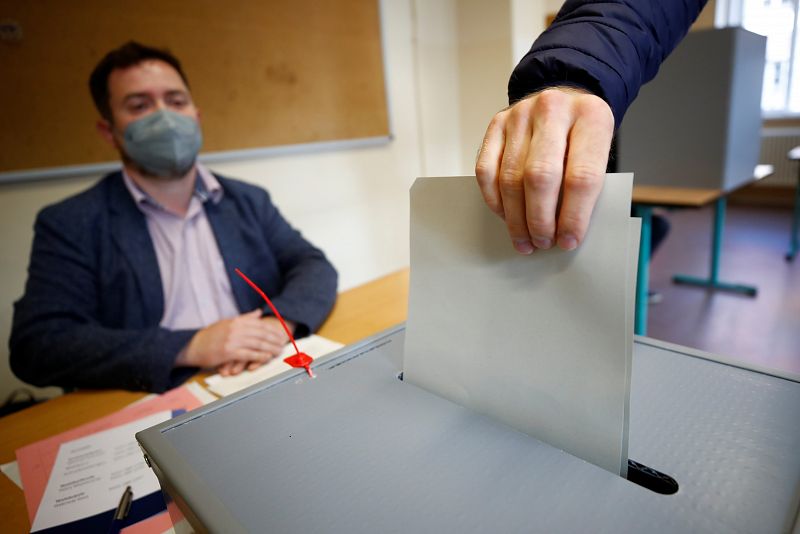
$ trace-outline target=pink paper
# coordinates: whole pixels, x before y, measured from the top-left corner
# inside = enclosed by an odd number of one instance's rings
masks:
[[[194,396],[186,386],[181,386],[152,399],[138,403],[104,417],[42,440],[17,449],[16,454],[30,521],[32,524],[42,498],[60,446],[63,443],[134,421],[160,411],[191,410],[202,405],[201,401]]]

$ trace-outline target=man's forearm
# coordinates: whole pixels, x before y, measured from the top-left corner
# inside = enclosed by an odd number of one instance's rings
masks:
[[[162,392],[176,386],[194,373],[192,369],[174,369],[174,362],[178,354],[193,336],[194,331],[169,331],[158,327],[141,330],[124,330],[110,329],[95,325],[73,325],[55,324],[51,321],[44,321],[27,329],[18,328],[12,333],[10,362],[15,374],[26,381],[39,386],[55,385],[70,388],[74,387],[97,389],[114,388]]]

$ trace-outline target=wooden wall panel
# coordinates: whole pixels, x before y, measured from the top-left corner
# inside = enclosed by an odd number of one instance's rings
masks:
[[[194,0],[190,2],[155,0],[123,1],[1,0],[0,21],[20,24],[22,40],[0,40],[0,172],[116,160],[117,155],[100,140],[93,127],[97,117],[88,90],[88,77],[95,64],[108,51],[131,39],[171,50],[182,62],[202,116],[206,152],[389,135],[383,73],[378,0]]]

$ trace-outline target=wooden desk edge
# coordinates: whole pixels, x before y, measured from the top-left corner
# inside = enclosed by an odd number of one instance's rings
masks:
[[[760,164],[755,167],[753,175],[750,179],[743,182],[737,186],[728,190],[707,188],[695,188],[649,185],[633,185],[632,199],[633,204],[641,204],[654,206],[699,208],[716,200],[722,196],[726,196],[742,188],[766,178],[774,173],[774,166],[770,164]]]
[[[635,204],[644,204],[662,206],[691,207],[701,207],[715,200],[726,193],[719,189],[676,188],[667,186],[634,185],[633,189],[632,202]]]

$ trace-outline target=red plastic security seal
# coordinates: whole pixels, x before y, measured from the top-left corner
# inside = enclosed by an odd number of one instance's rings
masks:
[[[266,294],[252,281],[237,268],[234,271],[263,298],[280,322],[288,336],[295,350],[295,354],[284,359],[284,362],[293,367],[298,368],[304,368],[310,377],[314,379],[314,374],[310,366],[313,361],[312,357],[305,353],[300,352],[297,346],[294,338],[290,330],[281,315]]]

